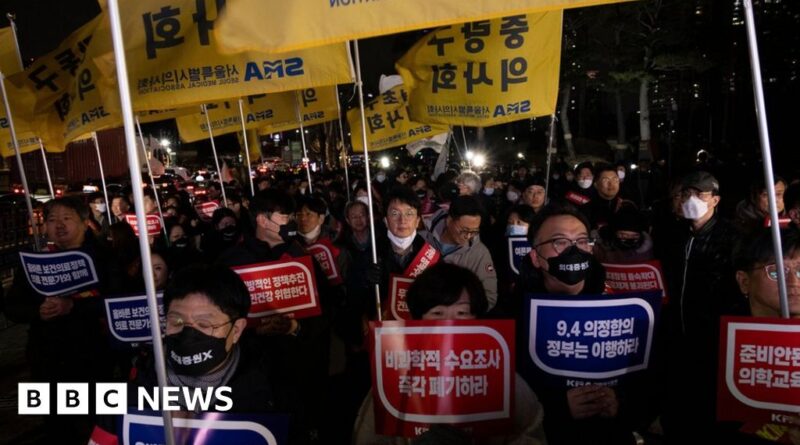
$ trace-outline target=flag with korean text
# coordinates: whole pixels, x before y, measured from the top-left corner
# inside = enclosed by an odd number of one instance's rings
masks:
[[[530,295],[526,297],[524,314],[525,356],[520,360],[521,372],[528,381],[537,381],[552,387],[561,388],[597,384],[617,387],[629,374],[648,370],[661,302],[661,291],[634,292],[617,295]]]
[[[373,402],[375,411],[375,431],[380,435],[413,437],[422,433],[432,425],[443,424],[470,429],[475,436],[491,435],[511,426],[515,379],[514,360],[514,322],[510,320],[439,320],[435,321],[395,321],[371,322],[369,336]]]
[[[403,78],[409,94],[409,115],[418,122],[485,127],[554,113],[558,93],[561,47],[562,11],[537,14],[505,16],[501,18],[444,27],[431,32],[414,45],[396,64],[396,68]]]

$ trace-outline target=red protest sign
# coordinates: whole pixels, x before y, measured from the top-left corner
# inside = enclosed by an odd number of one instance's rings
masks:
[[[337,262],[340,252],[338,248],[333,245],[329,239],[325,238],[319,240],[317,243],[307,247],[307,251],[312,254],[320,265],[331,285],[338,285],[342,283],[342,279]]]
[[[661,290],[663,299],[667,298],[660,262],[657,259],[643,263],[637,264],[618,264],[602,263],[606,270],[606,287],[609,292],[613,294],[634,291],[642,291]]]
[[[411,316],[407,305],[406,298],[407,292],[414,280],[413,278],[409,278],[398,275],[392,274],[390,276],[390,287],[389,292],[390,300],[389,304],[390,308],[390,314],[394,320],[411,320]]]
[[[422,433],[432,424],[449,424],[470,429],[473,435],[488,435],[511,426],[515,376],[514,365],[514,322],[510,320],[448,320],[444,321],[391,321],[370,323],[370,355],[375,413],[375,431],[383,435],[413,437]]]
[[[161,232],[162,228],[161,218],[157,215],[153,215],[147,214],[146,218],[147,236],[157,236]],[[135,214],[125,214],[125,219],[128,224],[133,228],[134,233],[138,236],[139,232],[137,224],[137,218]]]
[[[207,201],[195,205],[195,208],[200,218],[205,221],[210,221],[213,215],[214,211],[220,207],[219,202],[215,201]]]
[[[719,366],[717,416],[720,421],[743,421],[751,431],[764,424],[787,424],[787,414],[796,415],[800,410],[800,321],[774,318],[754,317],[723,317],[721,323],[720,360]]]
[[[252,319],[278,314],[287,314],[296,318],[303,318],[316,316],[322,314],[311,257],[305,256],[291,259],[236,267],[231,267],[242,279],[251,295],[251,307],[247,318]]]

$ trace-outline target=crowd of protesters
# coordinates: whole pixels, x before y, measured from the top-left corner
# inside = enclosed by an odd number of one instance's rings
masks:
[[[153,273],[156,288],[164,291],[168,381],[181,387],[232,386],[234,411],[289,414],[290,444],[407,443],[407,439],[376,435],[373,417],[367,334],[369,321],[390,316],[387,300],[391,275],[415,277],[407,296],[410,314],[417,319],[514,319],[522,336],[524,295],[531,293],[569,295],[605,293],[605,263],[630,264],[660,260],[670,298],[660,315],[650,369],[618,386],[591,385],[558,389],[516,376],[514,428],[477,440],[456,427],[438,426],[410,442],[419,444],[508,443],[518,444],[769,443],[755,434],[739,433],[738,426],[715,421],[720,316],[737,315],[780,317],[774,257],[784,256],[791,316],[800,318],[800,177],[776,178],[777,206],[782,222],[783,252],[772,251],[765,182],[755,177],[749,190],[742,189],[742,178],[730,178],[706,163],[671,179],[658,163],[582,163],[572,166],[558,160],[547,177],[527,164],[509,171],[447,171],[433,178],[430,165],[376,171],[371,186],[372,206],[364,176],[352,170],[347,184],[342,170],[315,174],[310,184],[304,174],[275,173],[255,178],[256,192],[251,196],[248,184],[224,184],[212,184],[202,198],[172,187],[156,199],[153,190],[145,189],[145,213],[163,216],[163,232],[150,235],[152,271],[143,271],[137,236],[124,217],[133,211],[130,189],[105,201],[103,195],[57,198],[44,205],[44,231],[49,251],[79,249],[93,257],[100,280],[96,295],[38,296],[20,271],[4,301],[8,319],[30,325],[27,354],[33,382],[123,382],[155,386],[152,351],[145,345],[128,351],[110,349],[101,298],[144,293],[143,273]],[[249,293],[231,267],[306,256],[308,246],[320,243],[333,248],[339,279],[331,280],[317,261],[313,263],[323,314],[302,320],[275,314],[248,325]],[[48,443],[84,443],[105,421],[91,416],[47,416]],[[533,249],[515,272],[510,269],[506,237],[526,235]],[[213,358],[197,363],[179,360],[202,349],[214,350]],[[800,444],[798,429],[789,427],[789,438]],[[212,213],[202,208],[205,201],[219,205]],[[373,262],[372,243],[377,247],[377,262]],[[370,228],[370,208],[374,218],[374,233]]]

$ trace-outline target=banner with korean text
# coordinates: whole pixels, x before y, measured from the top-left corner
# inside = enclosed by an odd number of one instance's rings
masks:
[[[376,432],[381,435],[415,437],[433,425],[442,424],[470,427],[475,436],[489,434],[510,426],[512,412],[515,379],[514,360],[514,322],[510,320],[449,320],[445,321],[391,321],[370,323],[369,342]]]
[[[213,30],[221,8],[225,6],[225,1],[170,0],[156,0],[145,2],[121,2],[120,7],[134,110],[162,109],[200,103],[223,101],[231,98],[352,82],[352,73],[347,44],[339,44],[283,54],[270,54],[263,52],[244,52],[224,56],[219,50]],[[106,76],[114,76],[116,70],[113,53],[109,52],[96,60]]]
[[[340,253],[340,249],[333,244],[329,238],[322,238],[316,243],[306,247],[306,249],[317,261],[326,275],[328,282],[332,285],[337,285],[342,284],[343,280],[339,268],[338,262]]]
[[[206,222],[210,222],[214,212],[220,207],[220,203],[215,200],[208,201],[200,202],[195,204],[195,209],[200,219]]]
[[[526,298],[525,329],[527,333],[526,358],[520,362],[528,379],[545,379],[548,384],[557,387],[580,386],[589,382],[614,386],[627,374],[648,369],[652,349],[655,327],[660,309],[661,291],[629,293],[615,296],[601,295],[579,295],[575,296],[533,295]]]
[[[251,307],[248,316],[249,322],[256,323],[258,318],[279,314],[286,314],[295,318],[303,318],[317,316],[321,314],[320,298],[312,261],[310,256],[301,257],[243,266],[231,267],[244,282],[251,296]]]
[[[485,127],[554,113],[557,98],[560,68],[562,11],[537,14],[508,16],[502,18],[440,28],[427,35],[411,48],[396,64],[396,68],[403,78],[409,93],[409,113],[412,119],[421,122]]]
[[[658,260],[651,261],[639,264],[619,264],[603,263],[606,273],[606,287],[614,294],[635,291],[643,291],[660,290],[663,294],[666,303],[667,296],[661,266]]]
[[[78,251],[39,253],[19,252],[23,271],[31,287],[39,294],[43,296],[60,296],[77,293],[83,290],[94,288],[100,282],[92,259],[88,254]]]
[[[158,236],[163,228],[162,221],[159,215],[154,215],[150,214],[145,216],[146,218],[147,236]],[[125,214],[124,217],[126,222],[132,227],[135,234],[139,236],[137,221],[137,216],[134,214]]]
[[[365,114],[367,126],[367,140],[369,151],[379,151],[406,144],[422,139],[430,138],[441,133],[449,131],[449,127],[442,125],[436,125],[411,121],[408,111],[408,94],[402,83],[379,95],[365,104]],[[351,141],[354,152],[363,151],[361,118],[359,108],[353,108],[346,113],[351,132]]]
[[[761,435],[765,434],[775,441],[788,444],[787,426],[791,424],[788,416],[797,416],[800,411],[800,321],[775,318],[726,316],[721,318],[717,410],[717,420],[743,422],[745,431]]]
[[[288,445],[288,416],[276,414],[244,415],[208,412],[194,415],[190,418],[175,417],[172,421],[176,436],[181,437],[181,444],[206,445],[231,444],[266,445]],[[155,413],[151,415],[137,414],[127,414],[122,417],[119,445],[159,444],[164,442],[163,417]]]
[[[519,275],[523,258],[529,255],[532,248],[526,236],[507,236],[508,250],[508,257],[510,270],[516,275]]]
[[[152,338],[149,315],[149,308],[146,295],[137,295],[133,296],[123,296],[104,298],[106,318],[112,338],[115,344],[123,344],[129,346],[135,346],[142,342],[150,342]],[[156,294],[161,329],[163,334],[166,325],[165,312],[162,299],[163,291]]]
[[[269,8],[264,8],[262,0],[227,0],[227,6],[214,30],[225,52],[237,52],[249,50],[261,50],[273,52],[281,52],[364,38],[461,23],[518,14],[558,10],[619,2],[619,0],[475,0],[465,2],[461,0],[438,0],[434,2],[425,0],[381,1],[330,0],[319,2],[312,0],[295,0],[288,2],[272,2]]]

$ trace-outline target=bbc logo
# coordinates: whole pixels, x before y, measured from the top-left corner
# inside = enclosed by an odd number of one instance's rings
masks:
[[[57,383],[55,397],[57,414],[72,415],[88,415],[91,404],[89,383]],[[18,383],[18,415],[51,415],[51,385],[47,383]],[[96,383],[95,388],[94,413],[100,415],[118,415],[127,413],[127,383]]]

